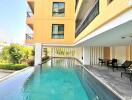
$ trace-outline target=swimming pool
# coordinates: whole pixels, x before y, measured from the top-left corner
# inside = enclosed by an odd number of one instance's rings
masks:
[[[54,58],[49,61],[41,66],[36,67],[34,73],[33,71],[32,75],[30,71],[17,75],[9,80],[0,83],[0,100],[121,100],[117,96],[110,91],[103,85],[97,80],[89,73],[81,67],[79,63],[74,59],[66,59]]]

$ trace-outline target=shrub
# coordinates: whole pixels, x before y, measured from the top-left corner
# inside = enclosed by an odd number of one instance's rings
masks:
[[[25,64],[0,64],[0,69],[11,70],[20,70],[27,67],[27,65]]]
[[[3,59],[1,60],[0,61],[1,62],[6,63],[4,62],[8,63],[12,63],[17,64],[21,62],[21,59],[31,59],[33,56],[33,48],[31,47],[24,46],[17,44],[12,44],[8,46],[5,46],[2,50],[2,52],[0,54],[0,59]]]
[[[29,59],[31,60],[27,60],[29,61],[27,62],[29,66],[34,66],[34,60],[33,59]]]

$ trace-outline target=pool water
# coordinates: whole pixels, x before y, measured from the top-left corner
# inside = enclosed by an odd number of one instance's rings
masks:
[[[0,83],[0,100],[101,100],[97,94],[94,90],[90,85],[87,85],[85,86],[79,76],[75,63],[75,61],[70,59],[52,59],[52,60],[47,63],[46,63],[41,66],[36,67],[34,72],[31,74],[27,73],[14,77],[8,81],[6,82]],[[115,99],[111,99],[109,100],[113,100]]]
[[[39,68],[37,68],[35,73],[28,79],[24,86],[25,89],[23,93],[27,95],[27,99],[32,100],[91,100],[91,96],[88,96],[81,83],[75,71],[73,61],[71,64],[71,61],[67,60],[62,61],[58,59],[54,60],[54,61],[51,66],[50,62],[51,63],[50,61],[49,64],[44,64],[41,69]],[[93,94],[93,92],[90,93],[92,94],[89,94],[93,96],[94,99],[97,96]],[[68,63],[67,65],[65,64]]]

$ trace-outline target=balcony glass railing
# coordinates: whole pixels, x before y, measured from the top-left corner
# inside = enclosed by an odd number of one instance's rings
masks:
[[[32,40],[33,38],[33,34],[26,34],[26,40]]]
[[[89,25],[96,17],[99,13],[99,0],[97,0],[97,1],[91,10],[84,19],[82,23],[78,26],[76,30],[75,37],[76,37]]]

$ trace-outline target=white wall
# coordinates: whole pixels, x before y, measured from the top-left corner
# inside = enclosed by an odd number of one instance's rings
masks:
[[[85,46],[84,48],[83,46],[83,65],[90,65],[90,47]]]
[[[81,47],[77,47],[79,48],[75,48],[75,58],[79,59],[82,63],[83,59],[82,61],[83,52],[83,48]]]
[[[98,64],[98,58],[102,58],[103,60],[104,56],[103,54],[105,53],[103,53],[104,51],[103,47],[98,46],[98,47],[85,46],[82,48],[83,47],[77,48],[76,49],[75,57],[81,61],[84,65],[94,65]],[[83,60],[82,58],[83,56]]]
[[[42,62],[42,45],[40,43],[36,43],[35,46],[35,65],[41,64]]]

